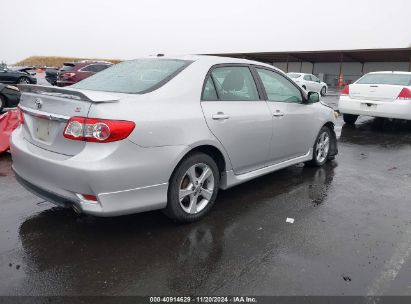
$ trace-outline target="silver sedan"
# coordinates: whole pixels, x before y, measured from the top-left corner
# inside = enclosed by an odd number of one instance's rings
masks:
[[[180,222],[191,222],[199,219],[209,212],[216,199],[219,189],[226,189],[260,176],[302,162],[319,167],[337,155],[337,145],[334,131],[335,113],[331,108],[320,102],[318,93],[304,91],[281,71],[267,64],[240,59],[206,56],[184,56],[180,57],[151,57],[123,62],[67,88],[56,88],[21,84],[22,95],[20,105],[21,126],[12,134],[11,141],[13,168],[20,183],[40,197],[59,205],[73,208],[77,211],[100,216],[113,216],[163,208],[168,216]]]

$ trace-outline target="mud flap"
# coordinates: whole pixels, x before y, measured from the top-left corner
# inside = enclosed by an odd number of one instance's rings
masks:
[[[328,159],[334,159],[335,157],[338,153],[338,147],[336,134],[333,128],[331,131],[331,136],[332,140],[330,145],[330,149],[328,157]]]

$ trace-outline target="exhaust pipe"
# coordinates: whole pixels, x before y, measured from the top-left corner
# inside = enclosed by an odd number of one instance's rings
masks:
[[[81,209],[77,204],[73,204],[72,207],[72,208],[74,211],[74,212],[78,214],[82,214],[82,210]]]

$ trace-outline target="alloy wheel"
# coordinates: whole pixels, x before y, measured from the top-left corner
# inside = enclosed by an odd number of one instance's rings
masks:
[[[30,84],[30,82],[28,78],[24,77],[20,79],[19,82],[21,84]]]
[[[328,133],[328,132],[323,131],[325,132],[322,132],[317,141],[316,148],[316,158],[317,162],[321,163],[325,161],[328,156],[329,149],[330,145],[330,137]]]
[[[180,183],[179,192],[179,202],[182,209],[187,213],[191,214],[195,214],[200,212],[207,206],[211,199],[214,191],[215,186],[214,179],[214,175],[210,167],[203,163],[199,163],[192,166],[187,170],[182,179]]]

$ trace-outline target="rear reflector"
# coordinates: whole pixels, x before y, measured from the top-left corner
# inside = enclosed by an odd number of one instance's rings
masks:
[[[403,88],[397,98],[397,99],[406,100],[411,100],[411,91],[407,88]]]
[[[349,95],[349,85],[346,85],[341,91],[341,95]]]
[[[64,137],[73,140],[104,143],[108,142],[112,142],[124,139],[128,137],[135,127],[135,123],[129,121],[113,120],[79,117],[72,117],[67,124],[64,131]]]

